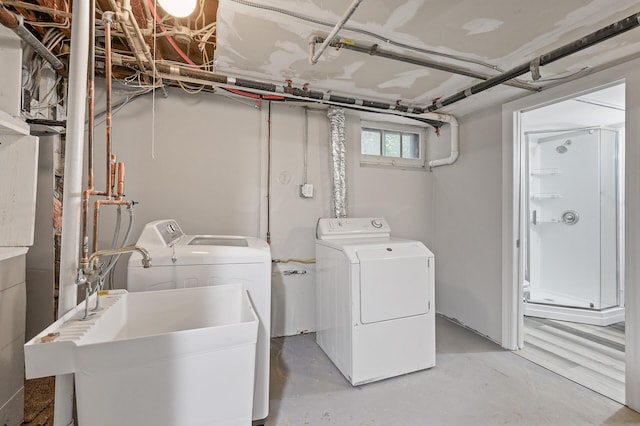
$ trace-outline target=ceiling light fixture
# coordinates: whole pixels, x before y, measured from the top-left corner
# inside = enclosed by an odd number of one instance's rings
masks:
[[[197,4],[197,0],[158,0],[158,2],[163,9],[168,13],[175,17],[181,18],[190,15],[194,10]]]

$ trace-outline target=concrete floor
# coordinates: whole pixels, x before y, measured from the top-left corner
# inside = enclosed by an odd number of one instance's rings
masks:
[[[567,425],[640,424],[640,414],[534,364],[463,328],[442,318],[437,318],[437,364],[435,368],[358,387],[352,387],[315,343],[315,334],[272,339],[271,404],[268,426],[331,425],[391,425],[395,426],[432,425]]]

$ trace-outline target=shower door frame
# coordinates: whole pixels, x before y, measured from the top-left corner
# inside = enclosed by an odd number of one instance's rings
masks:
[[[573,306],[567,306],[555,303],[547,304],[554,307],[572,309],[585,309],[591,311],[595,314],[604,310],[612,308],[623,308],[625,304],[624,299],[624,276],[623,272],[624,258],[624,206],[622,202],[624,195],[624,129],[607,126],[585,126],[587,127],[566,128],[522,131],[519,139],[521,158],[521,175],[522,185],[520,198],[524,221],[520,224],[521,233],[520,238],[523,255],[523,284],[526,279],[527,270],[531,274],[530,258],[531,254],[531,226],[529,214],[531,201],[529,192],[531,183],[530,168],[530,135],[537,134],[555,134],[563,138],[590,131],[599,131],[598,145],[602,143],[602,131],[612,132],[616,134],[614,161],[615,161],[615,199],[616,209],[615,213],[616,221],[616,293],[617,304],[604,308],[595,309]],[[600,278],[600,304],[602,299],[602,282]],[[545,305],[545,303],[532,301],[528,303],[539,305]],[[565,319],[560,315],[557,319]],[[598,147],[599,152],[602,147]],[[598,165],[599,170],[602,165]]]

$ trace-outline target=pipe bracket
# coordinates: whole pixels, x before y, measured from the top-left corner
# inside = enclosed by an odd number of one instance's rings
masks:
[[[531,73],[533,81],[534,80],[535,81],[539,80],[542,76],[540,72],[540,69],[541,57],[539,56],[530,62],[529,69]]]

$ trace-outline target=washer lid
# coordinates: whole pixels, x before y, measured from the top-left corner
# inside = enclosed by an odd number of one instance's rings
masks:
[[[254,237],[207,235],[186,235],[170,247],[157,245],[146,247],[151,257],[151,267],[170,266],[232,264],[271,263],[271,258],[270,246],[263,240]],[[129,267],[142,267],[140,254],[134,252],[129,259]]]
[[[200,246],[204,245],[215,246],[224,246],[245,247],[249,246],[247,239],[244,237],[235,237],[215,236],[204,235],[200,236],[193,236],[187,244],[191,246]]]

